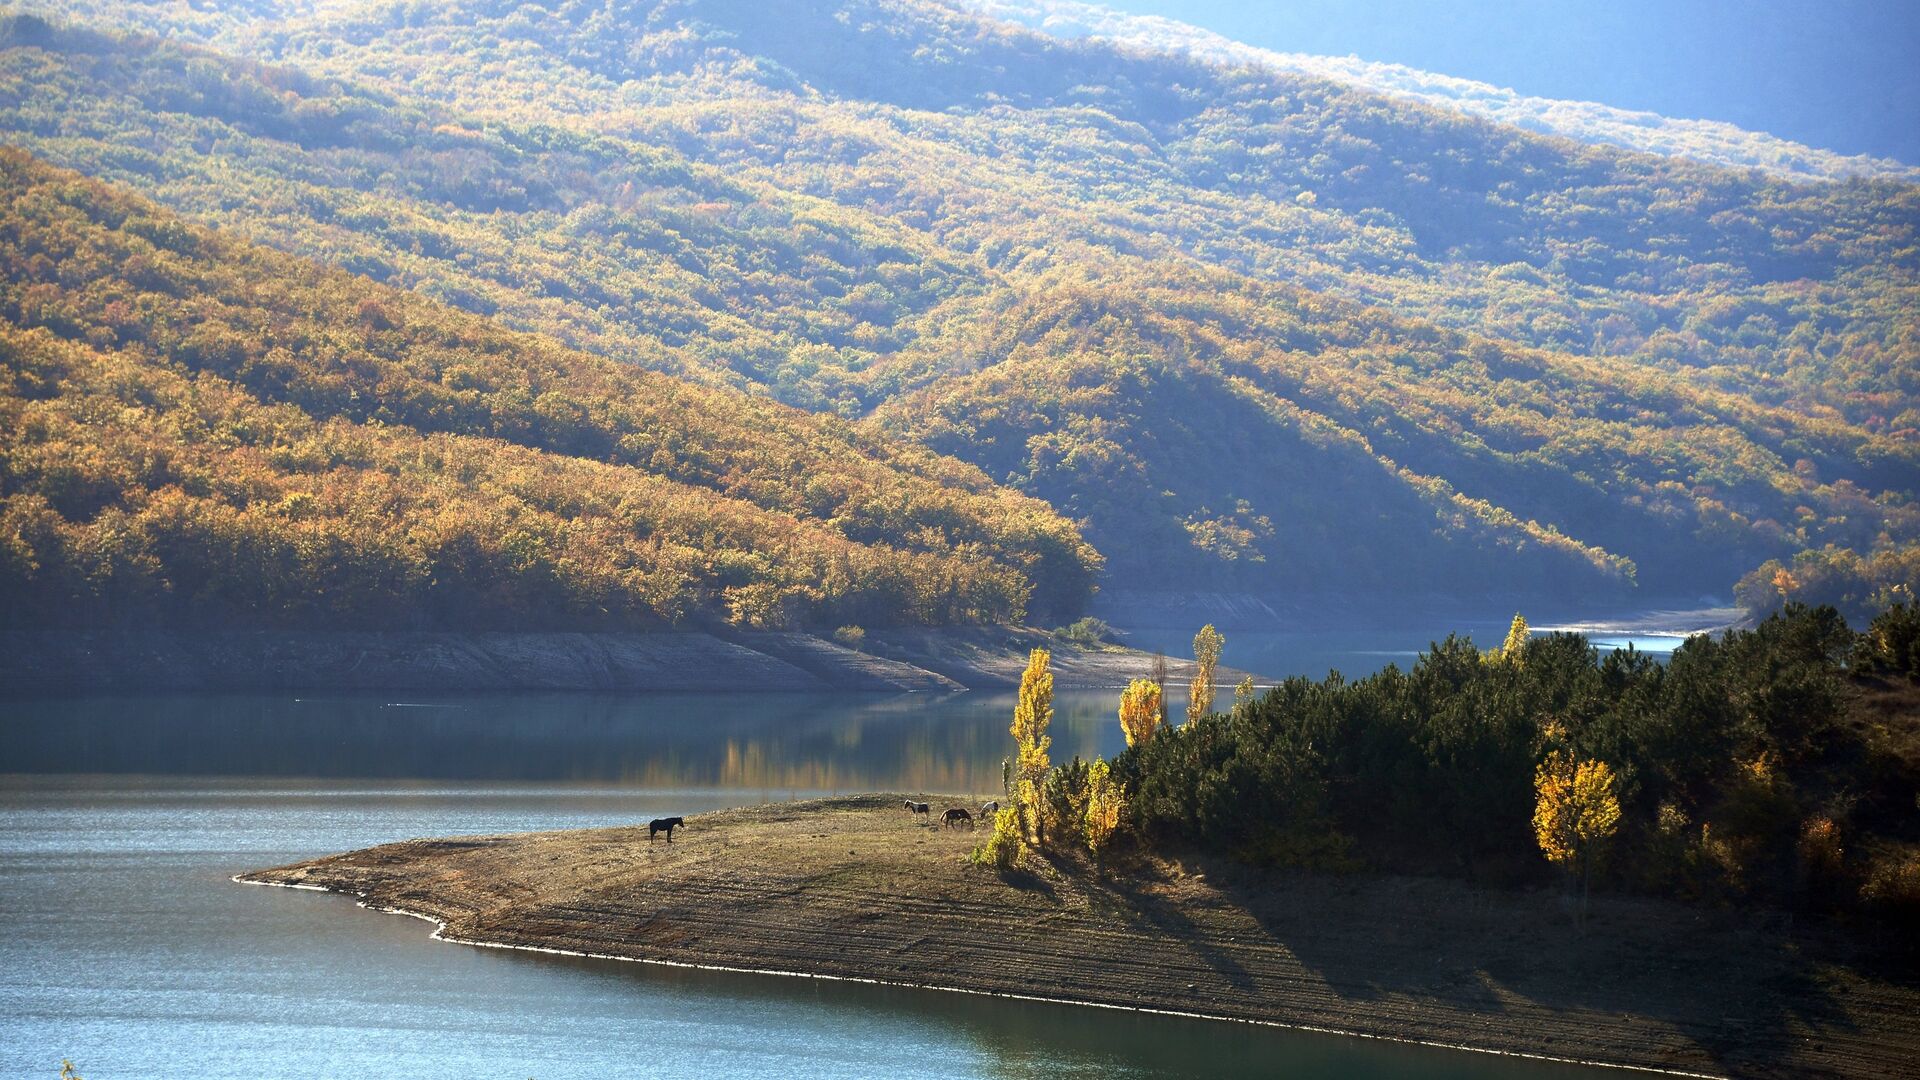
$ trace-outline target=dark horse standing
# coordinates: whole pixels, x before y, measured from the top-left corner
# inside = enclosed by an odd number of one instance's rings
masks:
[[[667,818],[653,819],[649,824],[649,836],[650,844],[655,838],[656,834],[663,831],[667,834],[667,841],[671,843],[674,828],[685,825],[683,817],[676,816]]]
[[[974,824],[974,819],[968,810],[956,807],[947,809],[943,815],[943,823],[949,826],[955,826],[964,821],[970,829]]]

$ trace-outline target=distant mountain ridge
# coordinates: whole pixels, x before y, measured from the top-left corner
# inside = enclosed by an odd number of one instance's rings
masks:
[[[1795,181],[1880,177],[1910,181],[1920,180],[1920,166],[1881,157],[1842,154],[1719,121],[1676,118],[1645,111],[1621,109],[1596,102],[1534,97],[1483,82],[1350,56],[1344,57],[1285,52],[1250,45],[1203,28],[1161,16],[1137,15],[1081,0],[957,0],[969,8],[1063,37],[1094,37],[1129,47],[1187,54],[1227,64],[1250,64],[1347,82],[1371,90],[1512,125],[1535,132],[1736,168],[1752,167]]]

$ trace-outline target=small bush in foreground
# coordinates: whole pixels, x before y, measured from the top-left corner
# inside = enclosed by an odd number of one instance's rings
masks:
[[[993,829],[988,839],[969,855],[969,860],[977,865],[987,865],[1004,874],[1010,872],[1020,864],[1022,840],[1018,812],[1009,807],[998,810],[993,817]]]

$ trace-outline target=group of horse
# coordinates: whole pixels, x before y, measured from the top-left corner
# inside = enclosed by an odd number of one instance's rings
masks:
[[[649,824],[649,839],[652,843],[660,832],[665,832],[668,843],[672,843],[674,828],[684,826],[684,818],[676,817],[653,819]],[[963,822],[971,829],[975,824],[975,816],[965,807],[950,807],[943,812],[942,824],[949,827],[957,827]],[[906,800],[904,806],[908,812],[920,815],[930,815],[929,803]],[[989,820],[999,809],[998,801],[989,801],[980,808],[980,818]]]
[[[943,811],[942,824],[949,827],[957,827],[963,822],[971,829],[975,824],[974,815],[965,807],[952,807]],[[905,800],[904,807],[909,814],[930,815],[930,807],[928,803]],[[997,800],[983,804],[980,810],[980,819],[988,819],[1000,809]]]

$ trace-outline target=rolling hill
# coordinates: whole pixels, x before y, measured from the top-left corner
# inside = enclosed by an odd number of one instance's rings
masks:
[[[176,625],[389,628],[656,627],[688,622],[753,627],[931,624],[1070,618],[1089,599],[1100,559],[1068,524],[1039,502],[996,486],[970,466],[874,438],[845,422],[582,354],[407,293],[187,224],[147,201],[8,151],[0,152],[0,261],[8,270],[0,298],[0,581],[9,620],[29,627],[162,620]]]
[[[783,6],[710,1],[543,7],[502,2],[130,9],[171,40],[13,17],[0,56],[0,137],[73,169],[132,185],[182,213],[622,362],[843,416],[872,438],[909,437],[1055,505],[1107,556],[1109,584],[1366,593],[1425,591],[1584,597],[1723,592],[1750,566],[1805,550],[1900,550],[1920,535],[1920,409],[1916,409],[1920,187],[1887,177],[1818,184],[1542,136],[1299,72],[1045,36],[938,3],[810,1]],[[109,5],[64,12],[101,27]]]

